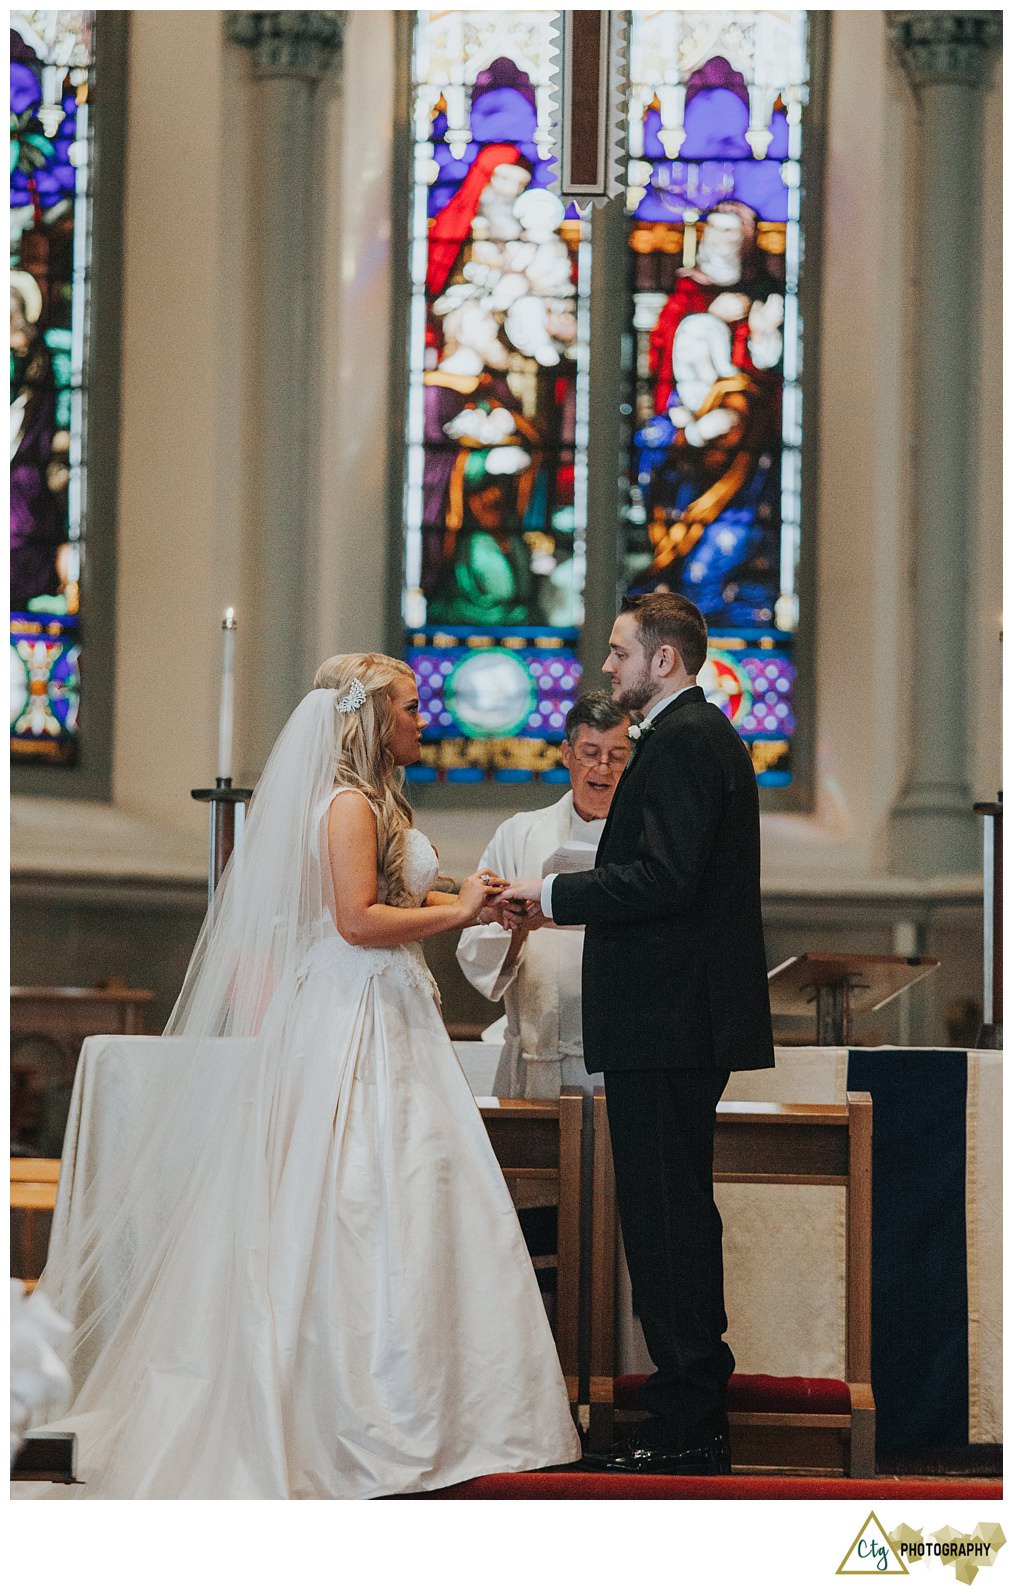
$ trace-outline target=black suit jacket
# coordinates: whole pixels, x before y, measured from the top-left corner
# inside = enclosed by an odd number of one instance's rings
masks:
[[[758,792],[749,753],[724,714],[692,686],[660,714],[636,751],[618,786],[591,872],[558,875],[553,884],[552,911],[560,925],[586,923],[582,987],[584,1054],[587,1071],[678,1068],[757,1069],[774,1065],[760,901],[760,837]]]

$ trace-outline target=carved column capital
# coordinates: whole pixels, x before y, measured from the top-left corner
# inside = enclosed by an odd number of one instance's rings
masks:
[[[226,13],[226,30],[228,39],[249,49],[252,56],[254,74],[259,77],[297,77],[315,81],[323,76],[335,55],[340,53],[345,23],[345,13],[341,11],[236,11]]]
[[[891,11],[887,13],[890,37],[911,83],[916,86],[951,83],[981,86],[984,80],[989,50],[1000,43],[1002,35],[1002,11]]]

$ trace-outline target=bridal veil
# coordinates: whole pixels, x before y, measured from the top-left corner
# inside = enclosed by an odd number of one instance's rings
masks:
[[[143,1373],[158,1356],[165,1300],[178,1250],[202,1244],[215,1273],[195,1288],[188,1280],[184,1334],[217,1329],[205,1313],[225,1298],[235,1334],[242,1334],[241,1296],[258,1261],[257,1244],[263,1227],[255,1191],[263,1181],[253,1160],[264,1151],[258,1123],[271,1102],[273,1068],[285,1063],[284,1029],[300,967],[324,931],[331,889],[320,818],[333,783],[340,734],[336,690],[315,688],[297,706],[276,743],[254,793],[241,843],[230,859],[202,928],[178,999],[165,1029],[165,1063],[152,1066],[136,1113],[122,1124],[121,1154],[75,1171],[74,1202],[88,1217],[76,1222],[73,1252],[64,1243],[41,1277],[40,1287],[75,1329],[67,1354],[77,1397],[110,1374]],[[237,1187],[250,1190],[246,1201],[235,1200]],[[222,1340],[223,1359],[238,1344]],[[234,1129],[244,1115],[248,1130]]]

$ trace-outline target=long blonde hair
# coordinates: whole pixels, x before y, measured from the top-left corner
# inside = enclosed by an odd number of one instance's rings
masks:
[[[393,721],[391,688],[399,678],[414,679],[412,671],[403,661],[381,654],[337,654],[320,665],[314,679],[314,688],[335,690],[340,700],[358,680],[367,696],[360,708],[339,715],[334,783],[359,789],[371,802],[377,821],[377,866],[386,883],[387,903],[397,906],[415,903],[404,882],[405,837],[412,824],[412,811],[403,793],[404,772],[395,765],[392,748]]]

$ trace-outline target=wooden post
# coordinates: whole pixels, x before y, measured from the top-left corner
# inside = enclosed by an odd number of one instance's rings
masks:
[[[589,1353],[589,1444],[592,1450],[606,1450],[613,1442],[613,1379],[615,1371],[615,1301],[617,1236],[614,1171],[610,1144],[605,1091],[599,1087],[593,1091],[593,1181],[591,1267],[591,1315]]]
[[[583,1096],[580,1090],[571,1087],[562,1089],[559,1098],[559,1176],[560,1194],[557,1206],[557,1261],[556,1340],[561,1363],[565,1368],[568,1395],[572,1413],[576,1416],[579,1399],[579,1349],[582,1133],[583,1129]],[[563,1187],[570,1187],[573,1197],[564,1199]]]
[[[983,977],[983,1020],[978,1039],[979,1048],[1001,1049],[1003,1012],[1002,929],[1002,797],[1001,790],[995,803],[976,803],[973,810],[984,817],[984,851],[983,942],[984,954]]]
[[[850,1093],[846,1095],[849,1119],[848,1140],[848,1212],[847,1216],[848,1250],[847,1256],[848,1334],[846,1345],[846,1377],[849,1382],[867,1382],[871,1380],[871,1260],[872,1238],[872,1147],[873,1113],[870,1093]]]

